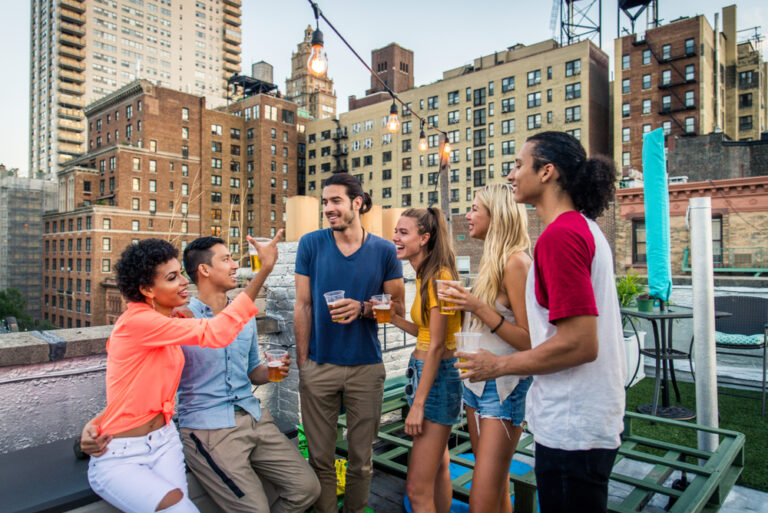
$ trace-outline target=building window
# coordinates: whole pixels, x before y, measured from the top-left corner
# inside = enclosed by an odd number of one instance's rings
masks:
[[[188,121],[189,119],[189,109],[185,107],[183,107],[182,110],[182,120],[184,121]]]
[[[511,77],[507,77],[502,79],[502,93],[505,93],[509,91],[513,91],[515,88],[515,77],[513,76]]]
[[[140,228],[140,224],[138,220],[132,220],[132,231],[139,231]]]
[[[534,92],[536,93],[531,93],[527,95],[527,107],[530,108],[541,106],[541,92]]]
[[[579,75],[581,71],[580,58],[575,60],[566,62],[565,65],[565,73],[566,77],[574,76],[575,75]]]
[[[630,142],[630,129],[629,127],[626,127],[622,128],[622,142],[626,142],[626,143]]]
[[[502,141],[502,155],[514,155],[515,153],[515,141],[513,140],[509,140],[507,141]]]
[[[662,97],[662,111],[669,111],[671,108],[671,97],[670,95],[666,95]]]
[[[649,99],[645,99],[642,103],[642,114],[650,114],[651,112],[651,100]]]
[[[663,132],[665,136],[670,135],[671,131],[671,121],[664,121],[663,120],[662,125]]]
[[[110,263],[110,259],[102,259],[102,273],[106,273],[110,272],[111,267]]]
[[[131,168],[135,171],[140,171],[141,169],[141,159],[137,157],[133,157],[132,160],[133,167]]]
[[[629,54],[625,54],[623,55],[622,56],[622,60],[621,69],[624,70],[628,70],[630,67],[630,56]]]
[[[684,127],[685,125],[685,132],[691,134],[695,133],[695,117],[686,117]]]
[[[411,194],[403,194],[402,197],[401,206],[403,207],[407,207],[411,206]]]
[[[503,113],[514,112],[515,110],[515,99],[513,96],[512,98],[508,98],[502,99],[501,106],[501,111],[503,115]]]
[[[739,130],[749,130],[753,129],[753,115],[749,115],[745,116],[739,116]],[[687,127],[688,119],[693,119],[694,118],[686,118],[686,125]]]
[[[695,93],[692,89],[691,91],[686,91],[685,94],[685,106],[691,108],[691,107],[695,107]]]
[[[712,217],[712,245],[713,259],[716,266],[722,266],[723,262],[723,229],[722,216],[717,215]]]
[[[694,55],[695,53],[695,40],[692,38],[685,40],[685,52],[686,56]]]
[[[632,262],[635,263],[642,264],[646,263],[646,239],[645,224],[644,220],[632,220]]]
[[[685,80],[688,81],[694,81],[695,79],[695,66],[694,64],[690,64],[685,67]]]
[[[541,118],[541,114],[534,114],[536,115],[531,115],[527,117],[527,124],[528,130],[531,130],[541,128],[542,124]]]
[[[652,128],[652,125],[650,124],[646,124],[642,125],[642,133],[645,134],[651,132]]]
[[[536,70],[527,72],[527,85],[530,86],[537,85],[541,83],[541,70]]]
[[[644,74],[642,78],[642,88],[643,90],[647,90],[651,88],[651,75],[649,74]]]
[[[626,94],[630,93],[630,79],[623,79],[622,82],[622,94]]]
[[[746,93],[744,94],[740,94],[739,97],[739,107],[742,108],[747,108],[752,107],[753,103],[753,93]]]
[[[140,185],[140,179],[138,178],[133,178],[132,181],[132,190],[137,192],[141,190]]]
[[[662,71],[662,77],[661,81],[662,85],[670,85],[671,83],[671,70],[666,70]],[[649,87],[647,88],[650,88],[650,79],[649,82]]]
[[[664,44],[666,45],[662,45],[661,53],[662,55],[661,56],[662,60],[667,60],[671,59],[671,45],[669,44]]]
[[[570,107],[565,109],[565,123],[572,122],[581,120],[581,111],[580,106]]]
[[[622,106],[622,118],[626,118],[630,117],[630,104],[628,103],[623,103]]]
[[[642,52],[642,64],[645,65],[649,65],[651,62],[651,51],[647,49]]]
[[[630,167],[631,163],[630,152],[623,152],[622,155],[622,167],[626,168]]]
[[[575,99],[581,97],[581,86],[580,82],[576,82],[578,83],[570,84],[565,86],[565,96],[566,100]]]

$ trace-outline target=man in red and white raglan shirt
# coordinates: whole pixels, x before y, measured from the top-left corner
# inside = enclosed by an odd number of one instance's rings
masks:
[[[595,512],[606,511],[609,475],[620,443],[625,405],[624,385],[626,376],[622,328],[614,278],[611,248],[594,220],[606,208],[614,193],[615,167],[607,158],[588,158],[579,141],[563,132],[543,132],[529,138],[518,155],[514,172],[509,177],[516,201],[533,205],[546,227],[536,243],[533,263],[526,283],[526,303],[532,350],[501,357],[482,351],[474,355],[456,354],[469,360],[462,364],[470,381],[489,380],[505,374],[534,375],[534,382],[527,396],[526,419],[535,441],[535,468],[540,508],[543,513],[577,510]]]

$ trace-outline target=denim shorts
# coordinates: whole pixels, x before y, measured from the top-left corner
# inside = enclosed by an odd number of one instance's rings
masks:
[[[458,423],[461,419],[461,402],[463,387],[462,381],[459,377],[459,370],[453,367],[458,358],[447,358],[441,360],[436,376],[427,398],[424,410],[424,417],[428,420],[437,424],[450,425]],[[406,373],[409,382],[405,388],[408,404],[412,405],[417,388],[423,371],[424,361],[415,359],[411,355]]]
[[[496,380],[486,381],[482,396],[480,398],[470,390],[465,388],[463,396],[464,404],[476,410],[478,415],[483,418],[497,418],[509,421],[515,426],[521,426],[525,416],[525,408],[526,396],[532,382],[533,377],[529,377],[521,379],[512,392],[502,403],[497,392]]]

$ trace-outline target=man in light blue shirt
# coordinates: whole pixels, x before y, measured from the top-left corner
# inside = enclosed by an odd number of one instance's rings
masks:
[[[279,430],[269,412],[252,393],[252,385],[261,385],[268,381],[266,365],[262,365],[259,356],[256,321],[252,318],[230,346],[216,349],[187,346],[182,347],[186,359],[178,391],[179,426],[187,465],[219,507],[228,512],[303,512],[315,501],[321,491],[317,477],[297,449]],[[191,280],[198,286],[198,297],[191,300],[189,307],[196,318],[211,318],[225,308],[228,302],[226,292],[236,286],[235,271],[239,266],[232,258],[222,239],[214,237],[203,237],[192,242],[184,251],[184,264]]]

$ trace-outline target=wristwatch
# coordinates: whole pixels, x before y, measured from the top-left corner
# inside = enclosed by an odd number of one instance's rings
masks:
[[[363,319],[364,315],[365,307],[365,303],[362,301],[360,301],[361,308],[360,313],[358,317],[358,319]]]

